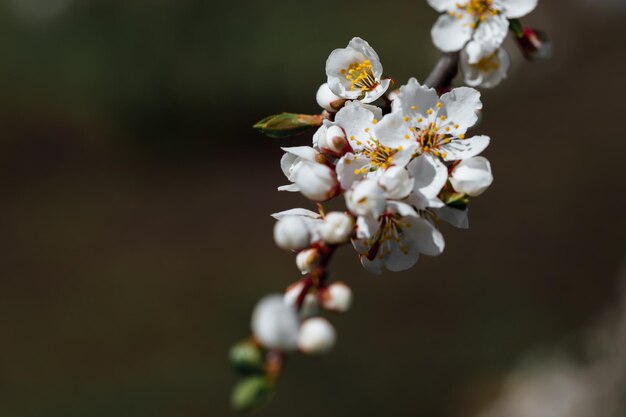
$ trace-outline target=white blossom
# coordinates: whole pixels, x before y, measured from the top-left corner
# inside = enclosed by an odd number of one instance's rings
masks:
[[[354,230],[354,221],[353,217],[345,213],[337,212],[330,212],[324,216],[323,220],[319,224],[317,230],[322,240],[329,244],[340,244],[348,241]]]
[[[390,84],[390,79],[382,79],[383,68],[378,55],[370,45],[361,38],[355,37],[350,42],[346,48],[334,49],[328,58],[326,64],[326,72],[328,85],[332,93],[342,98],[353,100],[360,100],[366,103],[373,102],[385,93]]]
[[[493,177],[489,161],[485,157],[476,156],[462,161],[454,167],[450,180],[453,187],[457,192],[461,192],[473,197],[479,196],[490,186],[493,181]]]
[[[498,48],[494,53],[481,59],[475,63],[470,63],[469,54],[465,49],[461,52],[460,63],[461,70],[465,83],[471,87],[484,88],[493,88],[500,84],[507,76],[510,66],[510,59],[508,53],[502,48]]]
[[[448,52],[459,51],[467,45],[467,51],[469,55],[469,62],[473,64],[490,55],[502,44],[509,30],[509,19],[521,17],[531,12],[536,6],[538,0],[428,0],[429,4],[438,11],[445,12],[439,18],[432,29],[432,38],[434,43],[441,51]]]
[[[298,348],[303,352],[309,354],[320,354],[328,352],[334,347],[336,340],[336,333],[332,325],[324,318],[317,317],[305,320],[301,326],[298,339]]]
[[[258,303],[253,312],[251,325],[253,334],[260,344],[269,349],[278,349],[284,351],[292,351],[297,348],[299,331],[299,319],[294,308],[286,304],[281,295],[271,295],[264,298]]]
[[[480,93],[475,89],[467,87],[459,87],[439,97],[434,89],[419,84],[415,78],[411,78],[407,84],[401,87],[399,95],[392,103],[393,112],[390,116],[402,118],[404,124],[393,132],[396,140],[404,140],[407,145],[416,144],[418,154],[428,153],[444,161],[454,161],[468,158],[480,154],[488,145],[491,139],[486,136],[477,136],[466,138],[465,134],[478,120],[477,112],[483,107],[480,98]]]
[[[413,207],[405,203],[394,201],[388,201],[384,214],[375,219],[369,218],[364,218],[367,222],[367,229],[357,233],[358,239],[353,240],[353,244],[356,250],[360,255],[361,262],[366,269],[374,273],[381,273],[383,266],[392,271],[401,271],[411,268],[418,260],[420,254],[435,256],[442,253],[445,245],[443,237],[431,221],[420,216]]]
[[[336,168],[338,178],[342,188],[347,189],[351,187],[354,182],[363,179],[371,173],[394,166],[404,167],[408,164],[417,148],[417,143],[405,141],[403,136],[399,136],[398,130],[404,128],[402,120],[390,114],[381,119],[382,111],[378,108],[355,102],[350,102],[336,115],[335,122],[342,127],[350,144],[351,152],[346,153],[339,161]]]

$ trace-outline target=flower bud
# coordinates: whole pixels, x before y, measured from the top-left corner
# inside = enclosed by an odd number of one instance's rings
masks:
[[[344,104],[346,100],[334,94],[329,88],[328,83],[323,83],[319,88],[316,94],[316,100],[319,106],[331,113],[337,112]]]
[[[414,181],[410,176],[408,171],[405,168],[397,166],[392,166],[380,174],[379,183],[387,192],[388,198],[400,200],[408,196],[413,189]]]
[[[335,156],[342,156],[347,151],[349,144],[345,136],[344,131],[338,126],[332,125],[322,130],[320,137],[318,139],[318,146],[322,151],[326,150],[331,152]]]
[[[346,203],[351,212],[358,216],[362,216],[379,217],[383,212],[386,206],[386,194],[384,189],[378,185],[376,181],[372,179],[365,179],[360,182],[351,190],[346,193]]]
[[[325,288],[321,291],[319,296],[321,305],[324,309],[341,313],[348,311],[352,303],[352,291],[344,282],[336,282]]]
[[[242,374],[252,374],[263,373],[264,369],[264,361],[260,349],[256,344],[249,340],[245,340],[240,342],[239,342],[232,347],[229,352],[229,356],[231,363],[236,370]]]
[[[307,225],[302,219],[297,216],[289,216],[279,220],[274,227],[274,239],[278,247],[287,250],[300,250],[310,246],[310,234]]]
[[[332,325],[325,318],[316,317],[304,321],[300,329],[300,334],[298,340],[298,348],[303,352],[309,354],[318,354],[325,353],[331,350],[335,343],[336,339],[336,334]]]
[[[553,47],[552,43],[544,32],[523,26],[519,19],[510,19],[510,28],[515,34],[515,38],[525,58],[530,61],[551,59],[553,53]]]
[[[310,115],[287,113],[283,113],[275,115],[269,116],[256,123],[253,127],[270,137],[281,138],[292,136],[303,132],[313,127],[320,126],[325,118],[321,115]]]
[[[325,201],[337,195],[339,188],[337,179],[335,173],[328,166],[318,163],[307,161],[303,161],[294,169],[293,176],[293,180],[303,195],[311,200],[320,202]]]
[[[265,376],[253,376],[244,379],[236,385],[232,393],[231,402],[234,409],[238,411],[247,412],[255,410],[265,405],[271,397],[272,391],[273,390],[272,385]]]
[[[353,217],[347,214],[339,212],[332,212],[327,214],[319,225],[317,230],[323,240],[329,244],[339,244],[347,242],[354,230],[354,221]]]
[[[321,256],[318,250],[314,248],[310,248],[302,251],[297,254],[296,259],[296,264],[302,273],[303,274],[307,274],[314,270],[318,266],[321,259]]]
[[[454,169],[450,178],[450,182],[455,190],[473,197],[479,196],[490,186],[493,181],[493,177],[489,161],[485,157],[477,156],[461,161]]]
[[[309,291],[305,296],[300,307],[299,313],[301,319],[311,317],[317,314],[319,304],[316,296]],[[298,300],[304,288],[304,282],[300,281],[288,287],[283,298],[285,303],[295,309]]]
[[[253,334],[260,344],[268,349],[276,349],[284,351],[293,351],[297,346],[299,327],[299,319],[295,309],[285,303],[282,295],[272,295],[264,298],[258,303],[253,312],[251,325]]]

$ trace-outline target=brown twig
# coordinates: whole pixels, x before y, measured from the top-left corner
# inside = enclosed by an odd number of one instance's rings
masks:
[[[457,76],[460,57],[460,52],[452,52],[450,53],[444,53],[430,74],[425,80],[424,84],[437,90],[438,94],[445,92],[451,87],[453,79]]]

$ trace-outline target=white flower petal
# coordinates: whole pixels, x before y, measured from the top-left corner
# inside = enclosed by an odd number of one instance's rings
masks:
[[[537,6],[538,0],[499,0],[503,8],[504,14],[508,19],[515,18],[519,18],[524,16],[528,14],[534,10]]]
[[[307,209],[299,208],[293,208],[295,209],[290,209],[282,212],[274,213],[271,216],[275,219],[279,220],[285,217],[290,216],[298,216],[305,217],[313,219],[319,219],[320,215],[317,213]]]
[[[468,212],[467,208],[463,210],[458,209],[447,206],[442,207],[434,210],[438,218],[439,219],[445,221],[453,226],[458,228],[465,229],[469,228]]]
[[[372,129],[373,136],[384,146],[394,149],[401,147],[408,146],[416,141],[405,139],[408,138],[413,138],[413,134],[409,129],[409,125],[403,120],[403,116],[398,113],[391,113],[384,116],[381,121],[376,124]]]
[[[467,50],[470,63],[474,64],[478,62],[482,59],[491,55],[501,46],[509,30],[509,23],[507,18],[502,15],[489,16],[485,21],[481,22],[474,34],[472,40],[467,46]]]
[[[470,64],[468,55],[466,50],[462,50],[460,64],[465,83],[471,87],[486,88],[493,88],[500,84],[507,76],[510,66],[510,59],[508,54],[504,48],[499,48],[495,54],[482,60],[476,64]]]
[[[489,187],[493,181],[493,177],[489,161],[483,157],[478,156],[472,158],[466,159],[456,166],[451,176],[450,181],[455,190],[469,195],[473,197],[478,196],[484,192]]]
[[[409,173],[405,168],[398,166],[393,166],[385,170],[379,170],[378,181],[381,186],[387,191],[388,198],[400,200],[406,198],[413,189],[414,179],[410,177]]]
[[[364,104],[357,101],[347,102],[347,103],[337,114],[335,118],[335,123],[342,127],[353,150],[357,151],[363,148],[362,144],[368,141],[371,137],[370,129],[374,126],[373,121],[382,119],[382,110],[376,107]],[[360,146],[357,142],[361,142]]]
[[[479,154],[489,145],[490,139],[488,136],[481,135],[462,140],[454,140],[447,144],[440,146],[441,151],[446,153],[444,160],[449,161],[460,160],[470,158]]]
[[[429,109],[436,109],[439,102],[439,97],[434,88],[421,85],[415,78],[411,78],[406,85],[400,87],[399,92],[397,96],[392,103],[392,108],[393,112],[399,112],[404,116],[409,117],[409,122],[414,124],[416,117],[426,115]]]
[[[382,267],[383,263],[381,259],[377,258],[373,259],[374,260],[369,260],[366,255],[361,255],[360,258],[362,266],[369,272],[375,274],[379,275],[382,274]]]
[[[425,153],[414,159],[407,168],[413,178],[415,179],[413,192],[409,198],[410,202],[420,209],[424,209],[428,207],[439,207],[443,204],[437,197],[447,180],[448,176],[448,171],[446,166],[437,158],[428,153]]]
[[[368,239],[372,237],[377,233],[380,228],[380,223],[377,218],[375,218],[368,216],[361,216],[357,218],[357,237],[360,239]]]
[[[362,174],[361,169],[362,168],[371,162],[368,158],[361,156],[357,156],[351,153],[348,153],[341,158],[337,164],[336,169],[338,179],[342,189],[346,190],[352,187],[355,182],[366,177],[368,172]]]
[[[472,88],[466,87],[459,87],[441,96],[441,101],[450,124],[456,124],[459,126],[450,132],[455,135],[463,134],[478,121],[477,113],[482,107],[482,103],[480,99],[480,92]]]
[[[308,161],[315,161],[317,156],[319,155],[319,152],[312,147],[306,146],[299,146],[297,147],[286,147],[280,148],[284,151],[292,155],[294,155]]]
[[[384,212],[386,205],[386,193],[384,189],[378,185],[377,181],[373,179],[365,179],[356,184],[353,189],[349,190],[345,193],[346,205],[352,213],[358,216],[367,216],[377,218]]]
[[[471,26],[471,17],[467,12],[456,16],[461,16],[461,18],[448,14],[444,14],[440,16],[431,31],[432,39],[436,47],[442,51],[447,52],[452,52],[461,50],[472,37],[473,30]]]
[[[409,269],[415,265],[419,259],[419,252],[412,242],[407,241],[405,237],[401,235],[400,238],[405,250],[404,252],[400,246],[400,243],[393,240],[388,241],[389,249],[390,252],[384,257],[384,264],[387,269],[393,272],[403,271]]]
[[[399,201],[388,201],[387,206],[388,210],[394,213],[398,214],[403,217],[411,216],[418,217],[418,214],[414,208],[409,204]]]
[[[374,75],[378,78],[382,75],[383,69],[378,55],[368,42],[358,37],[354,37],[348,44],[348,48],[352,48],[352,49],[361,53],[369,59],[372,66],[372,71]]]
[[[298,184],[290,184],[286,185],[280,186],[276,189],[279,191],[295,192],[299,192],[300,190],[300,188],[296,185]]]
[[[445,247],[445,244],[443,236],[430,222],[422,218],[408,217],[404,219],[411,224],[410,228],[406,229],[406,233],[411,236],[411,240],[420,253],[429,256],[436,256],[442,253]]]
[[[327,83],[332,93],[340,97],[348,99],[358,99],[362,93],[358,90],[350,90],[351,83],[342,72],[352,64],[357,62],[361,62],[367,59],[363,53],[349,48],[340,48],[332,51],[327,60],[326,65]]]

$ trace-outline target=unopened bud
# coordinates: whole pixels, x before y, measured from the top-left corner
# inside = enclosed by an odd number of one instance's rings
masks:
[[[349,145],[343,130],[338,126],[332,125],[325,129],[322,133],[319,138],[318,147],[323,151],[329,151],[336,156],[342,156],[347,150]]]
[[[382,172],[382,173],[379,179],[379,183],[387,192],[388,198],[400,200],[408,196],[413,189],[414,181],[409,175],[407,169],[399,166],[393,166]]]
[[[316,94],[316,100],[319,106],[329,112],[333,113],[338,111],[345,104],[346,100],[334,94],[330,89],[327,83],[323,83],[319,88]]]
[[[325,118],[321,115],[311,115],[287,113],[283,113],[275,115],[269,116],[256,123],[253,127],[270,137],[279,138],[283,138],[301,133],[313,127],[320,126]]]
[[[310,234],[306,223],[300,218],[296,216],[289,216],[279,220],[274,227],[274,239],[278,247],[287,250],[302,250],[310,245]]]
[[[276,349],[284,351],[292,351],[297,347],[299,319],[295,309],[285,303],[282,295],[273,295],[263,298],[257,305],[253,313],[251,326],[253,334],[260,344],[269,349]]]
[[[236,385],[232,393],[231,399],[232,407],[238,411],[247,412],[255,410],[265,405],[270,400],[273,389],[272,386],[267,377],[263,376],[253,376],[244,379]]]
[[[335,344],[336,340],[336,334],[334,328],[326,319],[322,318],[316,317],[304,321],[301,326],[298,341],[298,346],[301,351],[308,354],[320,354],[325,353],[331,350]]]
[[[314,270],[318,266],[321,259],[321,256],[318,250],[314,248],[310,248],[302,251],[297,254],[296,259],[296,264],[299,269],[303,274],[307,274]]]
[[[264,369],[264,363],[260,348],[250,340],[244,340],[234,345],[229,352],[229,355],[231,363],[236,370],[242,374],[263,373]]]
[[[553,46],[546,33],[523,26],[519,19],[510,19],[510,28],[515,34],[515,38],[526,59],[530,61],[537,60],[542,60],[551,59],[553,52]]]
[[[328,200],[336,196],[339,191],[339,186],[335,173],[328,166],[318,163],[307,161],[303,161],[294,169],[293,176],[293,180],[303,195],[311,200],[320,202]]]
[[[325,288],[321,291],[319,296],[321,305],[324,309],[341,313],[348,311],[352,303],[352,291],[344,282],[336,282]]]
[[[458,192],[464,193],[472,197],[480,196],[493,182],[493,177],[489,161],[485,158],[480,156],[475,156],[464,160],[455,167],[450,178],[450,182],[455,190]]]
[[[354,230],[354,222],[353,217],[347,214],[339,212],[331,212],[326,215],[318,227],[318,232],[324,241],[329,244],[339,244],[347,242]]]

